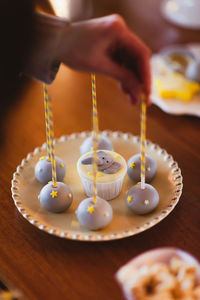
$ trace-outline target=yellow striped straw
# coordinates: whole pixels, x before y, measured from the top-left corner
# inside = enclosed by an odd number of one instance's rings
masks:
[[[92,114],[93,132],[93,179],[94,183],[93,188],[93,201],[96,205],[97,199],[96,201],[97,193],[97,168],[98,170],[97,163],[97,159],[98,141],[98,130],[99,132],[98,125],[98,116],[97,107],[96,88],[96,78],[94,73],[91,74],[92,90],[92,97],[93,107]]]
[[[48,94],[46,86],[44,84],[43,92],[44,90],[44,103],[45,113],[45,117],[46,133],[47,149],[48,159],[51,160],[51,156],[50,143],[50,137],[49,133],[50,134],[49,124],[49,120],[48,103]]]
[[[146,134],[146,99],[145,95],[142,96],[141,105],[141,114],[140,118],[141,126],[141,134],[140,139],[141,139],[140,143],[141,161],[141,188],[144,189],[145,189],[145,152]]]
[[[57,187],[56,180],[57,182],[56,169],[55,157],[54,140],[54,135],[53,122],[53,118],[51,104],[51,100],[49,96],[48,95],[47,87],[44,83],[44,94],[45,112],[45,121],[47,125],[46,127],[47,145],[47,151],[50,150],[50,160],[52,163],[52,179],[54,187]]]

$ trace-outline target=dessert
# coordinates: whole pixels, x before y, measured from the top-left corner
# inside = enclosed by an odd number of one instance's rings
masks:
[[[127,193],[126,202],[128,207],[136,214],[143,215],[151,212],[158,206],[159,202],[159,195],[157,191],[152,185],[146,184],[144,189],[141,188],[141,184],[140,183],[136,185],[135,184],[132,188],[131,187]]]
[[[200,300],[200,266],[197,260],[189,254],[179,249],[168,247],[170,248],[163,248],[152,250],[140,255],[132,260],[117,272],[116,277],[122,288],[126,299],[131,300],[196,300]]]
[[[197,94],[200,90],[200,85],[196,82],[189,80],[188,80],[181,74],[175,72],[171,72],[169,73],[168,73],[163,76],[159,76],[155,77],[154,82],[157,92],[161,98],[168,99],[172,98],[173,99],[179,99],[187,102],[191,100],[193,96]]]
[[[190,64],[196,61],[196,58],[192,52],[188,49],[183,46],[173,45],[168,47],[167,47],[162,50],[161,50],[160,54],[161,56],[164,60],[167,65],[172,71],[181,73],[181,74],[185,75],[186,70]]]
[[[200,83],[200,61],[196,62],[194,62],[189,65],[186,70],[186,74],[185,74],[188,79],[192,81],[194,81]]]
[[[140,154],[136,154],[130,158],[127,164],[127,172],[129,177],[136,182],[140,181],[141,171],[141,156]],[[145,181],[148,183],[150,183],[154,177],[157,171],[157,166],[156,162],[151,156],[146,154],[145,157]]]
[[[47,155],[43,157],[40,157],[40,158],[35,167],[35,175],[38,181],[43,184],[47,184],[52,178],[52,164]],[[60,157],[56,157],[55,156],[57,181],[62,181],[65,175],[66,171],[66,167],[64,161],[59,158]]]
[[[54,213],[59,213],[65,211],[71,204],[72,203],[73,197],[71,190],[67,185],[62,182],[56,182],[57,187],[54,187],[53,182],[50,182],[44,186],[41,191],[38,197],[42,206],[47,210]]]
[[[113,149],[113,147],[111,141],[106,137],[102,135],[98,136],[98,150],[108,150],[112,151]],[[91,136],[84,140],[85,141],[81,144],[80,149],[81,155],[82,155],[88,152],[93,151],[93,137]]]
[[[105,227],[111,222],[113,214],[113,211],[111,206],[108,202],[101,198],[97,197],[96,202],[96,204],[93,200],[93,198],[87,198],[85,199],[80,203],[76,212],[77,217],[81,225],[91,230],[96,230],[101,229]]]
[[[99,150],[97,153],[98,159],[97,166],[98,164],[97,181],[97,195],[101,198],[106,200],[110,200],[116,197],[120,194],[125,174],[126,174],[126,162],[122,156],[115,152],[104,150],[106,151]],[[93,152],[89,152],[80,157],[77,163],[77,167],[78,173],[81,178],[86,195],[90,197],[93,196],[93,167],[92,160]]]

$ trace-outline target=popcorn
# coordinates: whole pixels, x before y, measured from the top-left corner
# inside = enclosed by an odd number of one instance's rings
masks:
[[[200,300],[200,285],[197,285],[196,279],[197,271],[195,266],[185,262],[177,257],[173,257],[168,264],[162,263],[157,263],[150,265],[146,265],[133,270],[124,269],[124,278],[123,282],[125,289],[127,292],[128,299],[143,300]]]

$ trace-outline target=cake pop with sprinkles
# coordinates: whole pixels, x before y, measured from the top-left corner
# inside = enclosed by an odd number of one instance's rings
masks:
[[[42,158],[41,156],[35,167],[35,176],[39,182],[43,184],[47,184],[52,178],[52,167],[51,158],[47,156],[43,156]],[[56,169],[57,179],[58,181],[62,181],[63,180],[66,173],[66,166],[63,160],[56,156],[55,155]]]
[[[144,95],[143,95],[141,103],[141,137],[140,148],[141,156],[140,171],[141,183],[137,184],[128,190],[127,194],[126,201],[128,207],[136,214],[143,215],[151,212],[158,206],[159,202],[159,195],[157,191],[152,185],[145,183],[145,176],[146,170],[145,166],[146,160],[145,150],[146,132],[146,100]]]
[[[107,150],[111,151],[113,150],[113,146],[111,141],[105,136],[101,135],[98,136],[98,141],[97,145],[98,145],[97,149],[100,150]],[[81,145],[80,148],[81,155],[83,155],[88,152],[93,151],[93,137],[91,136],[87,138],[86,138]]]
[[[52,163],[51,159],[50,142],[51,144],[50,137],[50,123],[52,119],[52,115],[51,102],[50,98],[47,94],[44,96],[49,100],[45,101],[44,100],[45,114],[46,134],[47,151],[48,155],[46,156],[41,156],[39,160],[35,166],[35,176],[39,182],[43,184],[47,184],[52,178]],[[56,170],[57,178],[58,182],[63,180],[66,173],[66,166],[63,160],[55,155]],[[47,91],[45,87],[44,90],[46,94],[48,92]]]
[[[53,136],[54,138],[53,131],[53,126],[52,111],[50,114],[49,105],[49,99],[46,86],[44,84],[44,94],[45,110],[46,128],[48,140],[49,143],[46,143],[49,145],[48,150],[50,151],[50,155],[52,170],[52,182],[50,182],[43,187],[38,197],[42,206],[43,207],[47,210],[53,213],[59,213],[64,211],[71,205],[73,198],[73,196],[70,188],[65,184],[61,182],[57,182],[56,169],[56,165],[54,149]]]
[[[143,215],[152,212],[157,206],[159,202],[159,196],[157,191],[152,185],[145,183],[145,187],[143,190],[141,187],[141,183],[134,185],[129,191],[128,190],[126,202],[127,200],[127,206],[136,214]]]
[[[141,160],[141,156],[140,154],[136,154],[130,158],[127,164],[127,173],[131,180],[135,181],[136,182],[140,181]],[[147,154],[145,154],[145,180],[148,184],[149,183],[152,181],[156,174],[157,170],[157,164],[155,160],[149,155]]]
[[[57,213],[65,211],[71,205],[73,198],[72,192],[70,188],[65,184],[62,182],[56,182],[56,186],[54,186],[53,181],[51,181],[43,187],[38,197],[42,206],[43,207],[47,210],[53,213]]]
[[[76,212],[77,217],[80,224],[90,230],[96,230],[101,229],[107,226],[112,220],[113,212],[111,205],[105,200],[97,196],[97,172],[98,168],[97,163],[98,158],[97,155],[98,128],[98,115],[97,110],[96,89],[96,85],[95,74],[91,74],[92,86],[92,90],[93,112],[93,118],[92,116],[93,124],[93,160],[92,158],[93,166],[93,197],[87,198],[82,201],[79,205]]]
[[[85,199],[80,203],[76,212],[77,217],[81,225],[91,230],[97,230],[105,227],[111,222],[113,215],[113,211],[111,205],[105,200],[101,198],[97,197],[95,203],[93,198],[91,197],[92,198],[87,198]]]

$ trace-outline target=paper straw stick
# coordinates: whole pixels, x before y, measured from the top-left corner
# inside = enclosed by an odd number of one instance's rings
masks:
[[[146,133],[146,98],[143,94],[141,102],[141,114],[140,118],[141,126],[141,134],[140,139],[141,139],[140,143],[141,161],[141,188],[144,189],[145,189],[145,151]]]
[[[48,94],[45,84],[43,89],[44,93],[44,103],[45,113],[45,117],[46,133],[47,149],[48,158],[51,162],[51,156],[50,143],[50,139],[49,132],[50,134],[49,124],[49,120],[48,103]]]
[[[93,152],[94,150],[93,157],[93,179],[94,183],[93,188],[93,200],[96,205],[97,189],[97,159],[98,141],[98,115],[97,108],[96,89],[96,81],[95,74],[93,73],[91,74],[92,88],[92,95],[93,109],[92,114],[93,132]]]
[[[47,122],[48,124],[46,128],[47,128],[47,134],[46,134],[49,138],[50,157],[51,159],[50,158],[52,165],[52,179],[54,187],[57,187],[56,180],[57,182],[56,169],[55,157],[54,140],[54,134],[53,123],[53,119],[51,105],[51,101],[49,96],[48,95],[47,87],[48,86],[44,85],[44,98],[45,104],[47,111],[47,117],[48,115]],[[45,114],[45,121],[46,119],[46,112]],[[48,146],[48,143],[47,144]]]

